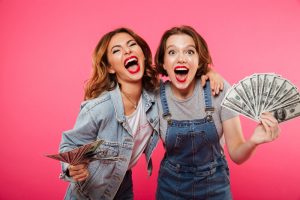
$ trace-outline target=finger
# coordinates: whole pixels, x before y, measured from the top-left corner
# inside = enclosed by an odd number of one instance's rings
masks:
[[[265,118],[265,121],[268,125],[270,128],[272,134],[272,138],[273,140],[277,138],[278,138],[280,130],[278,122],[277,123],[276,119],[274,123],[274,119],[270,118],[272,119],[267,118],[266,120]]]
[[[89,171],[85,169],[86,170],[83,170],[73,175],[72,178],[77,181],[80,180],[82,180],[86,179],[89,175]]]
[[[204,87],[206,83],[206,81],[208,78],[208,76],[204,75],[202,75],[201,78],[201,83],[202,87]]]
[[[72,167],[69,171],[69,175],[73,177],[74,176],[79,175],[83,173],[85,173],[85,171],[88,171],[86,167],[87,166],[80,166],[80,168],[78,168],[78,166],[76,166],[77,168],[76,167],[74,171],[74,167],[75,167],[74,165],[72,170]]]
[[[222,80],[220,87],[220,91],[223,91],[224,87],[224,82]]]
[[[216,93],[215,89],[215,85],[216,83],[214,81],[210,80],[210,84],[211,90],[213,97]]]
[[[77,165],[69,165],[68,169],[70,170],[68,171],[78,171],[82,169],[86,168],[86,164],[79,164]]]
[[[89,176],[89,172],[87,171],[85,171],[85,172],[75,176],[72,178],[76,181],[80,181],[78,182],[86,180]]]
[[[267,134],[270,136],[270,140],[268,141],[272,141],[278,137],[279,128],[277,123],[276,125],[274,122],[273,122],[267,119],[266,120],[262,120],[263,123],[265,123],[265,125],[269,128],[265,130],[267,130]]]
[[[267,124],[272,130],[273,131],[275,131],[275,133],[278,129],[278,125],[279,127],[278,121],[276,119],[275,120],[273,116],[269,116],[261,115],[261,120],[264,120],[265,124],[266,122]]]
[[[266,119],[270,120],[271,121],[276,124],[278,124],[278,122],[274,116],[269,112],[265,112],[263,113],[262,113],[260,117]]]
[[[215,84],[215,93],[216,95],[219,94],[219,86],[220,88],[219,84]]]
[[[271,130],[267,123],[266,124],[265,120],[261,120],[261,122],[264,128],[266,133],[268,134],[266,135],[272,135]]]

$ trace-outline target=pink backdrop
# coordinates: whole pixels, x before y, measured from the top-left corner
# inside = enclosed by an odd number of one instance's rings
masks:
[[[0,0],[0,99],[1,104],[0,121],[1,142],[0,149],[1,166],[0,199],[62,199],[68,184],[58,179],[60,168],[59,162],[44,157],[44,153],[57,153],[62,131],[72,128],[79,110],[79,105],[82,99],[84,82],[89,76],[91,68],[91,54],[99,38],[108,31],[119,26],[126,26],[133,29],[147,40],[154,53],[163,31],[174,25],[187,24],[196,28],[208,42],[213,58],[216,70],[220,73],[232,84],[255,72],[276,72],[300,87],[299,71],[300,63],[300,0],[262,0],[242,1],[168,0],[164,1],[156,0],[146,2],[115,0],[106,1],[92,0],[85,1],[71,0],[62,1],[58,0]],[[261,199],[280,199],[299,200],[300,170],[299,146],[300,142],[299,125],[300,117],[281,125],[282,133],[280,138],[276,141],[258,148],[255,155],[245,164],[238,166],[230,161],[231,179],[233,195],[236,200]],[[159,162],[163,154],[161,143],[154,155],[154,175],[148,178],[146,174],[145,160],[143,157],[134,169],[134,189],[136,199],[154,199]],[[246,138],[252,131],[256,123],[242,117],[242,122]]]

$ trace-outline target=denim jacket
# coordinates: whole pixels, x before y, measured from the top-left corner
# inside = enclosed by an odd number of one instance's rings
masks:
[[[74,182],[66,173],[68,164],[62,162],[62,171],[60,178],[71,182],[64,199],[95,199],[108,200],[113,199],[124,177],[129,165],[133,149],[133,138],[132,133],[125,116],[120,90],[118,85],[114,90],[103,93],[99,97],[82,103],[80,112],[77,118],[74,128],[63,133],[60,145],[60,152],[64,152],[99,139],[104,141],[97,150],[99,156],[105,158],[115,157],[118,159],[100,159],[89,163],[88,168],[90,175],[85,181],[79,182]],[[151,155],[158,142],[159,138],[158,132],[159,128],[158,108],[154,94],[143,90],[142,95],[142,99],[148,121],[154,130],[147,146],[144,152],[148,163],[148,172],[151,176],[152,168]]]

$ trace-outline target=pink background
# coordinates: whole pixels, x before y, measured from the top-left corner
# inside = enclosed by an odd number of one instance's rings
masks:
[[[57,153],[62,131],[72,128],[83,96],[83,86],[91,71],[91,54],[97,42],[104,33],[120,26],[130,27],[147,40],[154,53],[160,37],[164,31],[174,25],[187,24],[196,28],[204,37],[208,43],[215,65],[215,69],[225,77],[232,84],[247,76],[257,72],[274,72],[281,75],[300,87],[299,71],[300,63],[300,0],[251,0],[238,1],[170,0],[134,1],[112,0],[108,1],[90,0],[86,1],[72,0],[18,0],[0,0],[0,95],[1,108],[0,115],[1,139],[0,152],[1,164],[0,199],[62,199],[68,184],[58,179],[60,166],[57,161],[44,157],[44,153]],[[282,135],[277,141],[259,147],[253,157],[243,165],[238,166],[230,161],[232,192],[236,200],[260,199],[279,199],[300,200],[300,159],[299,154],[300,150],[299,117],[281,125]],[[154,154],[154,175],[148,178],[146,174],[145,160],[143,157],[134,169],[134,189],[136,199],[154,199],[159,162],[163,154],[162,144]],[[244,132],[248,138],[256,123],[242,117]]]

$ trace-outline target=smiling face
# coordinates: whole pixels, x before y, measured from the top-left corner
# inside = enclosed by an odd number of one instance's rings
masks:
[[[195,83],[195,77],[198,67],[199,59],[199,55],[196,49],[195,43],[192,37],[186,34],[176,34],[170,36],[166,41],[166,49],[164,55],[164,62],[163,67],[166,71],[172,84],[172,89],[173,93],[177,96],[189,96],[193,91]]]
[[[117,80],[121,85],[125,83],[132,82],[141,82],[144,72],[145,65],[144,63],[145,57],[143,52],[141,48],[135,40],[130,34],[123,32],[125,33],[118,33],[112,37],[109,43],[107,50],[107,57],[109,65],[108,71],[112,74],[116,74]]]

